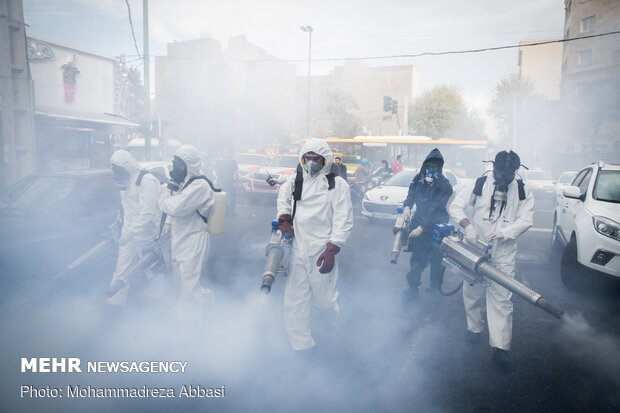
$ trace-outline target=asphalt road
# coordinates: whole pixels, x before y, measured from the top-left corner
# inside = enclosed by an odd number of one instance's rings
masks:
[[[535,216],[535,226],[519,240],[517,278],[568,312],[570,318],[560,321],[515,296],[512,360],[513,370],[507,373],[494,367],[486,335],[480,344],[465,343],[465,316],[460,293],[447,297],[429,289],[428,275],[424,274],[421,297],[413,303],[402,299],[409,256],[403,253],[397,265],[388,263],[392,242],[391,221],[370,221],[356,214],[353,234],[340,254],[340,322],[333,330],[324,326],[318,313],[312,323],[318,351],[301,357],[289,350],[282,323],[282,298],[285,279],[278,278],[271,293],[265,297],[259,291],[271,219],[275,216],[275,197],[239,197],[236,215],[229,218],[225,235],[214,236],[208,274],[202,281],[216,293],[217,301],[207,309],[208,315],[203,327],[183,327],[174,316],[174,305],[166,279],[136,282],[129,306],[120,312],[106,307],[103,294],[112,265],[108,262],[63,284],[46,282],[23,287],[10,298],[0,302],[3,327],[2,384],[0,396],[6,411],[179,411],[350,411],[523,412],[618,411],[620,404],[620,320],[618,283],[604,280],[579,293],[569,291],[560,281],[558,260],[548,249],[552,212],[542,206]],[[75,383],[97,385],[164,385],[197,384],[226,385],[226,398],[217,400],[86,399],[62,400],[19,398],[19,386],[26,383],[42,386]],[[190,372],[182,376],[142,375],[84,375],[19,373],[19,358],[48,355],[59,357],[79,356],[84,360],[189,360]],[[444,286],[456,286],[456,278],[447,274]]]

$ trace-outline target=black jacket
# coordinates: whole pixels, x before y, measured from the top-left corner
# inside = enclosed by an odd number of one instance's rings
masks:
[[[447,223],[449,219],[449,215],[447,211],[447,202],[453,192],[452,187],[446,177],[442,173],[436,178],[432,184],[426,184],[423,174],[425,171],[423,166],[410,184],[407,198],[402,206],[412,208],[415,203],[416,211],[410,227],[415,228],[421,225],[423,229],[423,233],[430,235],[434,229],[435,225],[441,223]],[[443,157],[440,151],[435,148],[429,154],[426,158],[425,162],[430,159],[436,159],[440,160],[443,169]]]

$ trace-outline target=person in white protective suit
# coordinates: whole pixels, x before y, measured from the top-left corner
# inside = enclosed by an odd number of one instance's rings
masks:
[[[158,234],[158,227],[161,215],[158,205],[158,200],[161,186],[159,180],[151,174],[143,172],[139,164],[131,154],[124,150],[118,150],[111,157],[112,170],[118,183],[127,189],[121,191],[121,200],[123,211],[123,225],[119,242],[118,256],[110,287],[126,281],[124,278],[131,274],[125,274],[125,270],[140,258],[143,250],[153,247],[155,238]],[[128,282],[113,295],[107,299],[108,304],[120,306],[125,305],[130,287]]]
[[[353,224],[353,215],[349,187],[343,178],[330,173],[333,160],[332,151],[322,139],[312,138],[302,146],[297,174],[293,174],[280,188],[277,204],[278,221],[283,235],[288,234],[294,237],[289,270],[284,295],[284,323],[291,346],[295,350],[308,350],[316,345],[311,333],[310,322],[311,301],[326,316],[328,323],[333,325],[337,320],[340,310],[337,302],[338,260],[337,254],[349,237]]]
[[[449,208],[450,216],[464,228],[465,240],[474,244],[479,235],[481,240],[491,242],[490,262],[510,277],[515,277],[515,261],[517,250],[517,238],[533,225],[534,205],[535,201],[529,188],[519,179],[515,179],[516,170],[520,167],[520,159],[515,152],[500,151],[495,157],[493,172],[478,179],[473,183],[463,188],[456,196]],[[509,368],[511,363],[507,353],[511,349],[513,305],[511,301],[512,293],[508,290],[494,282],[489,280],[490,285],[486,289],[486,307],[489,335],[489,343],[493,350],[493,359],[500,367]],[[466,313],[468,342],[478,342],[483,329],[482,310],[485,287],[478,283],[472,286],[465,282],[463,286],[463,296]],[[474,207],[470,219],[466,216],[465,209],[469,206]]]
[[[171,241],[171,258],[174,278],[179,292],[178,314],[183,323],[188,325],[200,322],[205,302],[213,297],[211,290],[200,285],[200,278],[203,267],[206,263],[210,247],[210,238],[207,224],[203,217],[208,217],[208,211],[215,202],[214,192],[209,183],[202,174],[202,161],[197,149],[189,145],[183,145],[176,149],[173,160],[173,168],[170,173],[171,179],[168,185],[162,192],[159,199],[159,208],[169,217]]]

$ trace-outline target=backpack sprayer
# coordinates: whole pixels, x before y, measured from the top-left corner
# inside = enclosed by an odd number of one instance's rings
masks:
[[[433,232],[433,239],[441,245],[439,247],[444,256],[443,261],[444,267],[453,269],[463,280],[471,285],[478,283],[488,287],[488,280],[491,280],[559,319],[563,316],[564,311],[547,301],[538,293],[505,274],[490,263],[488,254],[491,246],[479,240],[473,245],[463,239],[462,233],[455,231],[454,225],[438,224]]]
[[[292,244],[292,239],[288,234],[283,237],[280,231],[279,225],[277,220],[273,220],[271,224],[271,236],[266,248],[266,255],[267,259],[265,264],[262,282],[261,289],[265,294],[269,293],[277,275],[287,276],[288,266],[287,264]]]

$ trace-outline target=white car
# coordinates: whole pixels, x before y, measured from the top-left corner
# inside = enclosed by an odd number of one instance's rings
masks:
[[[275,156],[264,166],[251,171],[243,179],[242,184],[246,192],[261,193],[278,193],[279,185],[286,180],[288,176],[296,172],[297,165],[299,164],[299,156],[292,154],[280,154]],[[275,185],[270,185],[266,180],[273,179]]]
[[[239,153],[234,156],[238,166],[238,173],[241,180],[247,177],[252,173],[264,166],[266,159],[264,154],[254,153]]]
[[[566,171],[562,172],[555,183],[555,206],[557,207],[563,196],[563,189],[565,185],[570,185],[576,176],[578,171]]]
[[[563,195],[555,210],[552,237],[552,248],[557,249],[563,247],[561,266],[562,281],[569,288],[579,288],[580,280],[590,274],[587,268],[620,278],[620,165],[611,165],[600,162],[581,169],[570,185],[564,186],[562,191]]]
[[[371,218],[390,219],[394,219],[398,216],[397,208],[401,206],[407,197],[409,185],[418,172],[418,169],[405,169],[389,179],[382,185],[366,192],[362,201],[362,214],[367,217]],[[447,169],[442,171],[454,189],[460,181],[454,173]]]

